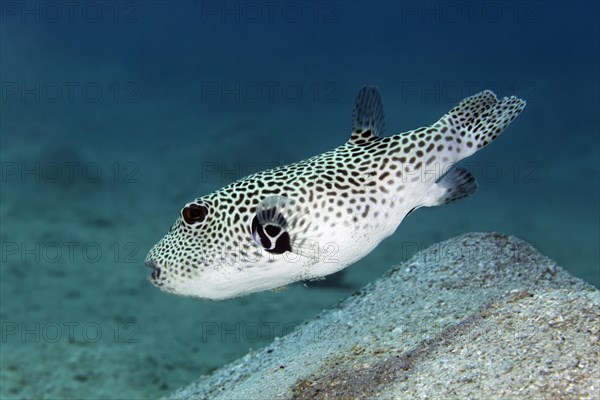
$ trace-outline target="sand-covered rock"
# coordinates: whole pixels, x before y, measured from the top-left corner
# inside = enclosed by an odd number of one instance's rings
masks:
[[[598,398],[600,377],[600,292],[562,269],[522,240],[493,233],[463,235],[431,247],[391,270],[379,279],[285,337],[276,339],[271,345],[253,352],[176,392],[173,399],[240,399],[435,398]]]

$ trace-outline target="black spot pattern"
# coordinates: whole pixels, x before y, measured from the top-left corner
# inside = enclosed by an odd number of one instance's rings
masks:
[[[311,235],[327,239],[329,235],[344,226],[363,226],[365,221],[377,226],[390,218],[400,221],[408,211],[420,204],[412,204],[414,198],[407,198],[408,189],[418,187],[425,191],[446,171],[444,167],[469,155],[493,141],[524,108],[525,102],[514,97],[497,100],[493,92],[485,91],[463,101],[433,125],[385,138],[376,137],[371,130],[353,131],[351,140],[336,149],[300,162],[260,172],[239,180],[215,192],[199,198],[185,206],[181,215],[164,238],[152,248],[147,259],[154,268],[151,280],[157,286],[175,287],[178,281],[195,278],[201,271],[220,265],[238,265],[242,268],[254,268],[250,260],[260,252],[254,237],[259,237],[261,247],[277,255],[289,251],[292,245],[283,220],[279,225],[260,226],[256,218],[257,205],[266,197],[275,195],[297,200],[301,204],[308,216],[305,229]],[[370,125],[380,132],[384,129],[378,114],[384,112],[376,107],[367,117],[359,111],[355,116],[355,126]],[[403,207],[402,215],[396,215],[394,207]],[[232,254],[233,261],[227,260],[225,254]],[[421,172],[432,170],[431,177]]]

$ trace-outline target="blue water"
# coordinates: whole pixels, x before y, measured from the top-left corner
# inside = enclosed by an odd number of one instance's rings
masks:
[[[157,398],[282,335],[427,246],[467,231],[496,231],[524,238],[577,277],[600,287],[599,260],[599,91],[599,5],[595,2],[402,2],[318,1],[314,2],[162,1],[132,2],[74,2],[4,1],[0,3],[1,161],[1,319],[0,398]],[[363,85],[378,85],[383,96],[390,135],[430,124],[465,97],[485,89],[527,99],[527,108],[497,141],[465,162],[481,184],[476,194],[458,204],[416,211],[375,252],[324,284],[295,285],[280,293],[267,292],[222,302],[203,302],[162,293],[146,281],[149,270],[142,265],[146,252],[164,234],[185,203],[249,173],[309,157],[344,143],[349,136],[354,96]]]

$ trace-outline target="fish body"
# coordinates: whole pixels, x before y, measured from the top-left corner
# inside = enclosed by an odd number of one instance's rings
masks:
[[[490,91],[484,91],[466,99],[432,125],[384,138],[385,125],[383,107],[378,89],[364,86],[359,92],[355,101],[352,133],[348,141],[335,149],[300,162],[256,173],[228,185],[217,191],[187,203],[166,236],[151,249],[145,263],[153,269],[150,281],[166,292],[206,299],[224,299],[281,287],[293,282],[320,278],[338,271],[367,255],[384,239],[392,234],[409,213],[420,207],[446,204],[467,196],[475,191],[477,185],[471,173],[453,164],[471,155],[497,138],[525,107],[525,101],[515,97],[499,99]]]

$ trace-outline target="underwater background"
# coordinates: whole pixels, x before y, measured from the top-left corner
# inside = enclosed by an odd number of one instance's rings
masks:
[[[599,287],[600,52],[599,3],[584,1],[484,1],[480,2],[360,1],[1,1],[0,6],[1,291],[0,398],[138,399],[164,397],[182,385],[283,335],[429,245],[469,231],[494,231],[524,238],[576,276]],[[362,85],[378,85],[385,105],[389,135],[433,123],[465,97],[489,88],[499,96],[515,95],[528,100],[526,109],[498,140],[462,163],[480,181],[478,193],[456,204],[416,211],[370,255],[326,281],[292,285],[282,292],[266,292],[220,302],[206,302],[165,294],[146,281],[150,271],[142,264],[147,251],[166,233],[185,203],[250,173],[310,157],[343,144],[349,138],[354,97]]]

